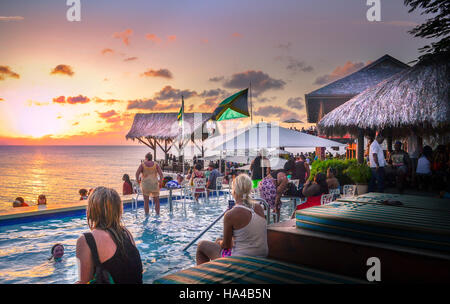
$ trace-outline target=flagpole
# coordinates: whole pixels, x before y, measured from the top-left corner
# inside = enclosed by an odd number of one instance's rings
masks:
[[[251,121],[251,125],[253,124],[252,113],[253,112],[252,109],[252,102],[251,87],[251,81],[249,85],[250,97],[250,113]]]
[[[185,176],[185,159],[184,148],[185,150],[184,143],[184,98],[182,94],[182,111],[181,115],[182,121],[182,156],[182,160],[183,180]]]

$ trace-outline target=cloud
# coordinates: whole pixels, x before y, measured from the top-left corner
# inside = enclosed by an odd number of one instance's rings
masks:
[[[275,89],[283,89],[286,84],[286,82],[280,79],[275,79],[271,77],[267,74],[261,71],[256,71],[250,70],[244,72],[233,74],[230,79],[225,80],[223,86],[227,88],[238,89],[249,87],[250,81],[252,88],[252,93],[256,96],[268,90]]]
[[[8,77],[13,78],[19,79],[20,77],[20,75],[12,71],[9,66],[0,66],[0,80],[3,80]]]
[[[84,104],[89,102],[90,100],[89,98],[80,94],[81,95],[75,96],[74,97],[68,96],[66,99],[65,96],[60,96],[56,98],[53,98],[53,102],[55,103],[66,104],[64,103],[73,104]]]
[[[167,37],[167,40],[170,42],[175,42],[177,38],[177,36],[175,35],[171,35]]]
[[[330,74],[323,75],[316,78],[314,84],[322,85],[336,80],[348,75],[360,69],[366,65],[362,62],[360,62],[354,63],[350,61],[347,61],[343,66],[339,66],[334,69]]]
[[[2,98],[0,98],[0,102],[6,101]]]
[[[310,65],[309,65],[304,61],[299,60],[294,58],[291,56],[276,56],[275,60],[287,63],[286,68],[289,71],[295,74],[301,72],[311,72],[315,69]]]
[[[109,118],[113,116],[116,116],[118,113],[114,110],[109,110],[111,111],[103,112],[97,112],[99,116],[99,117],[104,118]]]
[[[146,39],[151,41],[157,44],[161,42],[161,39],[154,34],[149,34],[151,33],[145,35]]]
[[[113,38],[115,38],[122,39],[123,43],[128,46],[130,42],[129,37],[133,34],[133,30],[131,29],[126,29],[125,31],[121,32],[116,32],[113,34]]]
[[[160,77],[170,79],[174,78],[173,77],[172,73],[167,69],[161,69],[157,70],[149,69],[149,70],[141,74],[141,76],[152,77]]]
[[[311,72],[313,71],[313,67],[309,65],[307,65],[304,61],[300,61],[296,59],[292,58],[289,58],[289,62],[286,68],[288,70],[295,73],[300,72]]]
[[[292,46],[292,43],[290,42],[285,43],[287,44],[283,44],[281,43],[276,46],[276,48],[278,48],[286,50],[290,50]]]
[[[204,38],[200,40],[201,43],[208,44],[209,42],[209,40],[205,38]]]
[[[214,82],[219,82],[223,80],[224,80],[224,76],[216,76],[218,77],[213,77],[209,79],[209,81]]]
[[[71,125],[74,126],[75,126],[79,124],[79,122],[76,122]]]
[[[93,100],[97,103],[107,103],[105,104],[111,105],[115,103],[119,103],[123,101],[122,100],[114,99],[102,99],[98,97],[94,97]]]
[[[15,21],[21,21],[25,19],[24,17],[20,16],[0,16],[0,21],[6,21],[4,22]]]
[[[102,50],[101,53],[103,55],[110,53],[113,54],[114,52],[114,50],[109,48],[106,48]]]
[[[234,32],[231,36],[234,38],[242,38],[243,36],[243,35],[237,32]]]
[[[298,109],[296,110],[301,110],[305,108],[305,104],[302,102],[300,102],[304,99],[301,97],[298,97],[294,98],[289,98],[287,102],[287,105],[291,108]]]
[[[171,110],[178,109],[180,108],[180,104],[168,104],[160,103],[157,101],[153,99],[141,100],[143,99],[139,99],[137,100],[132,100],[128,102],[127,110],[136,109],[141,109],[157,111]]]
[[[74,75],[74,73],[71,66],[62,64],[58,65],[50,72],[51,75],[58,74],[72,76]]]
[[[254,112],[255,115],[267,117],[272,116],[276,116],[281,120],[279,121],[288,119],[293,118],[299,119],[299,115],[296,113],[292,111],[286,109],[279,106],[272,106],[268,105],[270,106],[263,106],[259,108],[255,111]]]
[[[128,61],[133,61],[138,59],[138,57],[127,57],[129,58],[125,58],[123,61],[127,62]]]
[[[162,101],[168,101],[172,103],[180,102],[181,101],[181,97],[183,94],[184,99],[187,99],[193,97],[198,96],[198,93],[195,91],[186,90],[182,90],[176,89],[170,86],[165,86],[163,89],[155,94],[155,100]]]

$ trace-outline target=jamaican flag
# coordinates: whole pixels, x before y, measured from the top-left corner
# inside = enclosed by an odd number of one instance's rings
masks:
[[[177,120],[180,126],[181,124],[182,126],[182,122],[184,118],[184,99],[182,95],[182,103],[181,107],[177,116]]]
[[[221,102],[212,114],[211,119],[217,121],[240,118],[245,117],[249,117],[250,115],[248,109],[248,88],[247,88],[227,98]]]

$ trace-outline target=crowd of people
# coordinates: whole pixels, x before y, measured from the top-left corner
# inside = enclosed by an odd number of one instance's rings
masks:
[[[403,193],[406,188],[410,188],[421,191],[438,191],[440,196],[450,198],[450,145],[438,145],[434,151],[427,145],[422,148],[421,151],[412,151],[411,155],[403,149],[404,145],[401,141],[395,142],[393,150],[385,153],[381,145],[385,139],[382,133],[379,133],[374,140],[369,140],[369,147],[367,150],[367,160],[372,172],[371,179],[369,183],[369,192],[374,191],[383,192],[387,186],[396,187],[399,193]]]

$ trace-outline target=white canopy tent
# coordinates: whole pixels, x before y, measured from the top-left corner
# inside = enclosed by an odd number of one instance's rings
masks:
[[[243,150],[252,152],[253,151],[259,151],[262,149],[278,148],[282,147],[301,148],[324,147],[335,147],[346,146],[345,144],[293,130],[281,127],[279,125],[262,122],[255,125],[250,126],[247,130],[230,139],[226,138],[227,140],[215,147],[214,150],[219,151],[236,151]]]

